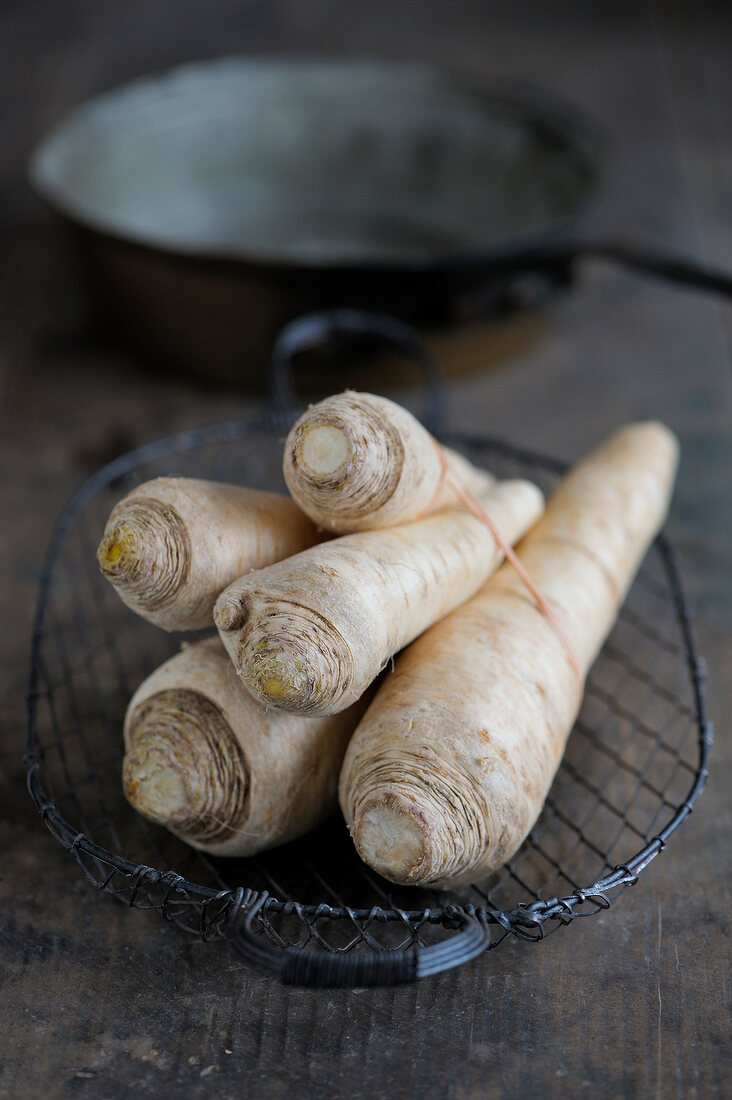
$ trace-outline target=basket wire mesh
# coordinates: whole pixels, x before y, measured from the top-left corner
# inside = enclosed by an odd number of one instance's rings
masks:
[[[712,735],[705,711],[703,663],[697,657],[674,556],[666,538],[658,538],[646,557],[615,627],[588,678],[583,706],[542,814],[515,858],[491,877],[453,895],[395,886],[369,870],[358,858],[342,821],[336,817],[299,841],[247,860],[217,860],[195,851],[132,811],[121,789],[122,723],[126,705],[141,680],[178,649],[181,641],[136,618],[123,604],[95,567],[95,548],[112,505],[139,482],[162,475],[207,477],[284,491],[281,470],[282,417],[273,415],[194,431],[142,448],[108,465],[82,487],[60,521],[45,571],[34,634],[28,708],[28,779],[30,792],[49,829],[94,886],[137,908],[158,910],[166,919],[207,941],[226,933],[240,956],[289,983],[350,986],[406,981],[457,965],[512,936],[534,941],[579,917],[607,908],[624,886],[632,885],[688,814],[705,783]],[[493,440],[452,434],[442,439],[500,477],[528,477],[550,492],[562,465]]]

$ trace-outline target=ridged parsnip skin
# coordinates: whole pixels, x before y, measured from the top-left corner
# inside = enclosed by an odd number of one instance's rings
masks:
[[[311,406],[294,425],[285,441],[283,470],[292,497],[320,528],[340,534],[405,524],[426,512],[456,502],[449,487],[440,488],[443,475],[440,455],[428,431],[406,410],[382,396],[346,391]],[[472,466],[465,458],[445,448],[449,467],[471,491],[480,495],[494,482],[493,476]]]
[[[138,486],[115,506],[109,518],[97,555],[100,567],[126,605],[147,620],[168,631],[201,629],[212,625],[212,609],[217,596],[230,583],[249,569],[259,569],[318,542],[319,536],[313,524],[292,501],[281,495],[216,482],[184,478],[159,478]]]
[[[476,596],[413,643],[398,660],[394,674],[386,678],[349,744],[340,779],[340,803],[360,855],[372,868],[393,881],[447,889],[478,880],[513,857],[541,811],[578,710],[581,692],[567,650],[507,562]],[[596,658],[645,551],[662,524],[668,508],[678,456],[676,437],[659,423],[641,423],[619,431],[568,474],[549,501],[544,517],[517,548],[518,557],[548,602],[574,648],[583,676]]]
[[[425,629],[474,594],[501,562],[502,552],[488,529],[466,509],[458,505],[407,525],[335,538],[268,568],[242,577],[220,595],[214,615],[221,637],[246,687],[264,704],[296,713],[337,713],[359,698],[392,656]],[[480,499],[502,537],[511,544],[539,518],[543,509],[543,495],[533,484],[518,480],[498,483]]]
[[[213,637],[184,648],[143,682],[130,702],[126,717],[123,780],[126,797],[140,813],[171,831],[193,847],[221,856],[247,856],[292,840],[319,824],[335,807],[338,772],[349,737],[364,708],[360,706],[333,717],[305,717],[263,711],[238,680],[219,638]]]

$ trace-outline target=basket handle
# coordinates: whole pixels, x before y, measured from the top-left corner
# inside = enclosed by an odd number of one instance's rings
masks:
[[[262,971],[278,978],[282,984],[314,988],[354,988],[404,984],[462,965],[485,951],[491,942],[487,924],[479,912],[458,906],[445,908],[446,917],[459,929],[450,938],[430,947],[370,954],[320,953],[286,947],[278,947],[253,930],[253,925],[269,897],[265,890],[261,895],[250,896],[245,903],[235,900],[227,934],[232,951],[242,960]]]
[[[292,359],[302,351],[317,348],[323,349],[334,355],[348,345],[363,339],[375,339],[399,348],[420,367],[426,389],[425,408],[421,420],[433,435],[438,435],[443,424],[446,396],[443,372],[437,361],[408,324],[390,315],[356,309],[337,308],[303,315],[286,324],[275,341],[271,358],[269,393],[271,406],[275,415],[289,425],[298,414],[298,406],[292,380]]]

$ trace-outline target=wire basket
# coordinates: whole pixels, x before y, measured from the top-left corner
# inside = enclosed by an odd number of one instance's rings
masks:
[[[206,941],[226,934],[239,955],[290,984],[354,986],[403,982],[455,966],[512,937],[534,941],[579,917],[605,909],[661,851],[704,787],[712,735],[705,711],[702,664],[696,654],[673,553],[663,536],[650,549],[613,631],[588,678],[583,706],[540,819],[517,855],[489,879],[453,894],[393,886],[361,864],[340,817],[283,848],[246,860],[218,860],[197,852],[135,813],[122,796],[122,720],[132,692],[149,673],[178,649],[182,637],[168,635],[134,616],[96,569],[95,549],[113,503],[140,482],[161,475],[206,477],[281,490],[282,418],[274,415],[195,431],[139,449],[108,465],[80,489],[59,523],[45,572],[33,639],[28,711],[28,778],[31,795],[50,830],[93,885],[132,907],[157,910],[168,920]],[[525,476],[550,491],[563,466],[495,441],[452,434],[442,440],[501,477]]]

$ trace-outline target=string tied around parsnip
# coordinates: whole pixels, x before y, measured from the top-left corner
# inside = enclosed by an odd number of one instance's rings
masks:
[[[534,600],[538,609],[554,631],[565,650],[577,682],[579,699],[582,699],[584,691],[584,680],[579,660],[574,646],[550,604],[523,566],[510,543],[505,539],[480,500],[451,468],[443,447],[432,435],[431,440],[438,453],[441,469],[440,479],[434,495],[426,507],[415,519],[419,519],[431,510],[444,487],[449,487],[463,506],[481,523],[486,527],[523,584]]]

